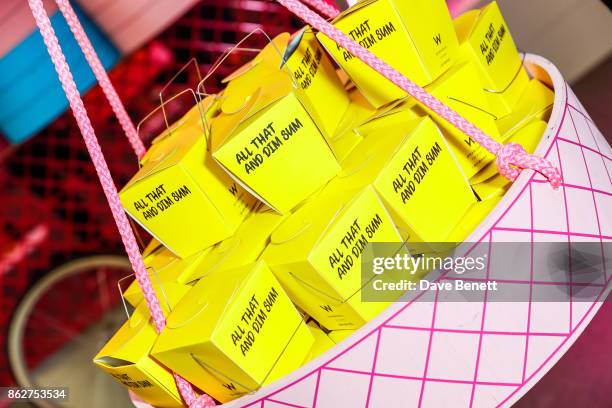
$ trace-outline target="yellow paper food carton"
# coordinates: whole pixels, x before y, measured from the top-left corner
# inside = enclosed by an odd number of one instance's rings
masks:
[[[266,264],[260,261],[256,263],[229,270],[211,272],[199,281],[174,309],[168,318],[166,328],[160,335],[151,352],[153,357],[219,401],[225,402],[257,389],[266,381],[277,361],[282,358],[285,369],[289,371],[300,366],[313,340],[308,332],[299,332],[300,327],[304,324],[300,315]],[[302,345],[290,348],[293,355],[284,355],[285,348],[294,341]]]
[[[152,139],[150,143],[150,147],[141,161],[143,162],[149,159],[163,153],[163,151],[169,149],[168,145],[175,146],[181,143],[181,137],[173,137],[176,132],[193,132],[202,134],[206,136],[211,119],[218,114],[219,108],[218,98],[210,94],[193,106],[190,110],[174,123],[166,128],[162,133]],[[168,113],[164,113],[164,122],[166,122]],[[167,107],[163,108],[167,111]]]
[[[306,27],[293,36],[285,49],[283,60],[297,84],[297,93],[300,100],[308,112],[310,112],[323,134],[327,136],[333,134],[350,103],[350,99],[335,71],[333,64],[310,28]]]
[[[339,169],[336,159],[303,98],[294,86],[292,77],[281,68],[273,68],[256,63],[251,69],[243,68],[232,76],[224,92],[221,104],[221,113],[211,122],[211,148],[215,159],[236,180],[272,208],[281,213],[287,213],[332,178]],[[312,95],[309,99],[311,104],[325,104],[326,94],[322,93],[315,99]],[[337,111],[327,108],[340,118],[343,112]],[[313,85],[312,92],[319,88]]]
[[[174,280],[170,280],[158,281],[157,278],[150,273],[153,289],[155,291],[156,295],[161,302],[165,301],[168,296],[175,296],[178,300],[192,288],[187,285],[178,283]],[[143,301],[144,297],[136,280],[135,279],[124,293],[123,296],[128,303],[133,306],[137,305]],[[162,276],[162,279],[167,277]]]
[[[308,26],[293,35],[283,33],[277,36],[248,63],[233,73],[222,82],[228,83],[229,94],[233,93],[234,88],[241,88],[243,95],[250,95],[258,88],[276,82],[278,76],[284,76],[288,78],[297,97],[309,113],[319,129],[326,136],[333,134],[350,102],[349,97],[329,58],[317,40],[315,35]]]
[[[362,136],[356,132],[354,128],[349,128],[334,135],[332,140],[330,140],[330,145],[334,154],[339,161],[344,160],[349,153],[363,140]]]
[[[303,365],[307,357],[300,363],[296,364],[295,358],[300,355],[304,355],[304,349],[309,349],[311,352],[315,344],[312,342],[316,341],[314,334],[306,323],[301,323],[297,329],[280,357],[275,363],[273,367],[263,384],[264,385],[270,384],[284,377],[302,365]]]
[[[445,242],[454,243],[460,243],[464,241],[486,217],[494,208],[503,196],[493,196],[492,198],[473,204],[450,234],[449,234]]]
[[[145,258],[152,253],[157,250],[159,249],[157,248],[163,247],[163,244],[154,238],[151,238],[149,242],[145,245],[143,250],[142,253],[143,258]]]
[[[196,267],[191,269],[188,273],[184,273],[179,280],[183,282],[192,282],[205,276],[212,271],[231,269],[255,262],[259,257],[268,243],[271,234],[285,217],[276,213],[262,204],[246,219],[233,236],[214,246],[202,259]]]
[[[554,92],[541,82],[536,79],[532,79],[528,85],[510,114],[496,121],[497,126],[505,141],[519,129],[536,119],[548,121],[554,101]]]
[[[481,201],[485,201],[498,196],[500,197],[503,196],[511,185],[512,184],[510,180],[500,174],[498,174],[481,183],[472,185],[472,187],[475,193]]]
[[[182,407],[183,404],[172,374],[149,355],[151,349],[157,337],[146,305],[143,301],[134,311],[130,318],[105,345],[93,359],[93,363],[112,376],[115,380],[128,388],[146,402],[157,407]],[[172,307],[178,300],[169,292],[168,301]],[[165,314],[169,313],[167,304],[163,299],[160,303]]]
[[[187,257],[212,245],[232,235],[238,226],[246,216],[255,199],[234,182],[218,165],[207,151],[207,145],[201,128],[198,124],[186,127],[179,125],[167,138],[155,144],[155,148],[150,150],[141,162],[142,167],[121,191],[119,195],[123,206],[130,216],[140,224],[158,240],[179,257]]]
[[[356,130],[357,127],[366,122],[376,114],[377,110],[370,105],[359,90],[354,89],[349,93],[351,102],[339,124],[334,134],[328,138],[330,146],[336,157],[339,161],[343,160],[363,138]]]
[[[525,124],[520,128],[515,130],[505,141],[505,143],[516,143],[521,145],[530,154],[534,152],[546,130],[548,125],[545,121],[536,118]],[[485,183],[492,178],[497,176],[499,174],[497,166],[495,162],[491,162],[478,173],[470,179],[470,182],[473,186]]]
[[[414,105],[407,103],[400,103],[387,109],[382,109],[375,115],[355,129],[355,132],[365,139],[371,135],[373,137],[384,138],[388,134],[394,134],[401,133],[402,127],[414,122],[414,120],[423,116],[422,112],[413,109]]]
[[[179,258],[175,255],[158,241],[154,237],[145,248],[142,253],[143,260],[146,267],[151,269],[160,270],[166,265],[175,260]]]
[[[372,129],[380,128],[381,134],[373,133],[352,152],[342,164],[343,170],[330,184],[330,188],[346,188],[350,186],[372,184],[383,201],[404,239],[409,242],[441,242],[455,226],[469,207],[474,203],[476,199],[449,146],[437,127],[429,117],[408,121],[392,120],[397,113],[379,119],[380,123],[390,120],[396,130],[388,128],[383,124]],[[327,329],[334,330],[321,322]]]
[[[530,154],[534,153],[544,134],[548,126],[546,121],[536,118],[521,128],[515,131],[507,140],[508,143],[516,143],[521,145]]]
[[[333,151],[338,160],[342,162],[352,151],[368,134],[373,133],[381,134],[378,128],[381,126],[388,126],[392,120],[406,120],[413,119],[418,117],[418,113],[401,103],[396,103],[390,104],[378,109],[374,109],[365,99],[359,90],[355,89],[351,92],[351,104],[347,110],[345,116],[338,127],[338,131],[330,140],[330,144]],[[394,118],[383,122],[376,120],[389,114],[402,112],[400,115],[395,115]]]
[[[386,307],[389,303],[379,302],[362,302],[360,292],[362,285],[361,266],[362,256],[371,242],[380,242],[401,243],[401,238],[382,203],[372,187],[368,186],[359,190],[325,190],[286,219],[272,235],[271,241],[262,256],[293,300],[299,307],[327,328],[332,329],[359,327]]]
[[[305,364],[306,363],[316,358],[324,353],[331,348],[336,344],[315,322],[311,321],[307,325],[314,339],[314,342],[305,360]]]
[[[482,88],[475,65],[469,61],[454,66],[432,84],[426,87],[427,91],[477,127],[496,140],[501,138],[495,122],[495,118],[490,112],[490,108]],[[415,108],[417,111],[421,109],[432,117],[443,131],[457,158],[461,167],[468,178],[472,176],[494,158],[487,150],[434,112],[417,103]]]
[[[186,284],[189,280],[190,276],[194,275],[194,270],[198,269],[211,249],[210,248],[185,258],[172,257],[168,262],[166,256],[162,255],[170,251],[163,251],[156,257],[150,257],[145,258],[145,264],[151,280],[153,288],[159,299],[163,299],[166,295],[166,291],[172,291],[181,296],[188,292],[191,287]],[[135,279],[128,288],[123,292],[123,296],[130,305],[136,305],[142,301],[143,295],[137,282]]]
[[[347,338],[355,332],[355,330],[336,330],[328,332],[328,337],[336,344],[340,343],[343,340]]]
[[[409,1],[391,0],[367,0],[358,3],[341,14],[333,21],[334,26],[422,87],[432,82],[453,64],[458,52],[458,43],[446,3],[442,0],[413,0]],[[317,34],[320,41],[336,61],[347,73],[373,106],[378,107],[406,96],[403,91],[323,34]]]
[[[454,24],[460,44],[460,61],[472,61],[476,66],[491,112],[497,119],[509,114],[523,92],[529,81],[528,74],[523,66],[523,62],[497,4],[495,0],[480,10],[471,10],[454,19]]]

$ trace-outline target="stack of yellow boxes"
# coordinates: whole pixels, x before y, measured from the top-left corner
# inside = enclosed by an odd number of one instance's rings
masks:
[[[462,242],[500,200],[510,184],[496,172],[493,155],[323,35],[307,27],[294,34],[279,34],[249,62],[224,79],[224,92],[206,98],[154,140],[137,173],[119,193],[126,212],[153,237],[142,256],[166,317],[167,327],[158,335],[152,326],[137,283],[130,284],[122,295],[135,309],[131,318],[96,356],[94,362],[153,406],[174,407],[183,405],[170,372],[178,374],[220,402],[230,401],[284,376],[332,348],[386,308],[390,302],[366,302],[361,296],[363,286],[375,276],[367,266],[372,243],[390,243],[391,252],[414,251],[423,243]],[[496,2],[451,19],[444,0],[363,0],[333,20],[333,24],[498,141],[519,143],[533,152],[545,130],[555,94],[544,84],[529,77]]]

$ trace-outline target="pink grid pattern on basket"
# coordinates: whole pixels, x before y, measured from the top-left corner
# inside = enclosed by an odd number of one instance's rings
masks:
[[[441,302],[438,290],[423,291],[419,300],[403,305],[363,337],[357,335],[347,341],[354,343],[324,362],[315,361],[316,368],[292,382],[268,393],[260,392],[261,398],[244,406],[264,408],[321,408],[345,406],[374,408],[411,407],[484,407],[508,405],[517,399],[538,380],[575,340],[590,320],[607,293],[612,275],[606,271],[605,263],[599,279],[586,282],[573,280],[571,266],[566,280],[547,279],[534,269],[532,260],[530,268],[520,277],[495,277],[493,268],[488,268],[484,277],[463,279],[487,282],[494,278],[498,283],[525,288],[526,302],[491,302],[492,293],[485,291],[481,302],[461,303]],[[563,109],[559,126],[545,156],[561,169],[564,177],[563,187],[555,192],[539,174],[533,173],[517,196],[471,249],[487,252],[491,263],[491,243],[503,241],[522,242],[532,242],[587,241],[601,243],[601,260],[605,260],[604,243],[612,242],[612,150],[570,89],[564,84]],[[568,300],[557,302],[537,302],[539,294],[554,286],[568,287]],[[575,293],[579,290],[589,290],[593,295],[590,301],[579,301]],[[453,279],[442,274],[438,280]]]

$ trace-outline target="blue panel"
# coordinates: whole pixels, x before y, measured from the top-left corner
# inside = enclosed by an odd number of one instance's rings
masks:
[[[37,29],[0,60],[0,129],[11,143],[20,143],[48,125],[69,106],[64,94],[50,58],[45,47],[40,33]],[[95,78],[86,61],[64,18],[58,10],[51,18],[51,22],[70,67],[79,91],[83,94],[95,84]],[[76,13],[99,56],[102,63],[108,71],[119,59],[119,52],[107,38],[83,12],[73,5]]]

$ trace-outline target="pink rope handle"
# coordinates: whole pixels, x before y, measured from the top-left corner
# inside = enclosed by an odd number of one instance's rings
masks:
[[[340,13],[339,9],[334,6],[334,5],[330,3],[325,0],[303,0],[304,3],[307,4],[315,10],[328,18],[334,18]]]
[[[143,157],[146,152],[146,149],[142,141],[138,136],[135,127],[117,93],[111,82],[109,77],[92,45],[70,3],[69,0],[55,0],[58,6],[73,34],[95,76],[120,124],[132,148],[139,159]]]
[[[348,51],[413,97],[418,101],[436,113],[496,156],[496,164],[501,174],[507,178],[513,181],[520,175],[522,169],[533,169],[546,177],[553,188],[557,189],[562,183],[561,172],[543,157],[528,154],[521,145],[513,143],[503,145],[493,139],[471,123],[459,115],[449,107],[407,78],[398,71],[350,38],[307,7],[298,0],[276,0],[282,5],[305,22],[326,35]],[[313,0],[303,0],[309,2]]]
[[[121,204],[118,194],[94,131],[66,60],[41,0],[28,0],[33,15],[53,63],[93,163],[124,245],[137,280],[143,294],[153,320],[154,326],[158,333],[162,331],[166,324],[162,309],[153,289],[150,278],[147,272],[140,253],[139,248],[129,222]],[[192,408],[207,408],[215,405],[213,400],[205,394],[198,397],[189,383],[178,375],[174,374],[177,386],[185,402]]]

